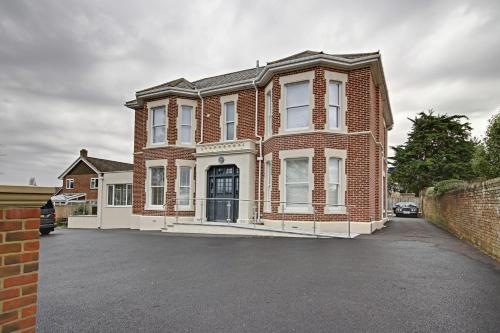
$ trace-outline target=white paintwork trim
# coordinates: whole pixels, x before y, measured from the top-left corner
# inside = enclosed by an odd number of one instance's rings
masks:
[[[98,174],[102,171],[100,171],[87,160],[83,157],[81,156],[75,160],[58,178],[60,181],[81,161],[88,165],[96,174]]]

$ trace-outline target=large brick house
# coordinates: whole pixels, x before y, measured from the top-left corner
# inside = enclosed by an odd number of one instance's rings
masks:
[[[124,104],[135,111],[133,191],[133,213],[142,229],[159,229],[161,218],[170,221],[215,222],[261,223],[271,226],[285,225],[307,229],[315,220],[322,231],[344,231],[349,219],[353,232],[368,233],[382,227],[385,220],[387,153],[387,131],[394,126],[380,54],[374,53],[333,55],[320,52],[306,51],[261,66],[195,81],[180,78],[136,93],[136,98]]]

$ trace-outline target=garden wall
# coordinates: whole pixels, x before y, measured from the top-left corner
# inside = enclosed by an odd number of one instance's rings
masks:
[[[35,332],[36,326],[38,272],[40,207],[54,194],[54,188],[19,186],[0,186],[0,332]]]
[[[500,178],[497,178],[483,182],[470,183],[449,191],[441,195],[435,195],[426,190],[423,199],[423,214],[428,221],[445,229],[459,238],[469,242],[484,252],[500,261]]]

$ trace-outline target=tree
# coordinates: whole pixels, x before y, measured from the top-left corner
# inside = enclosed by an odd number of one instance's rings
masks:
[[[482,179],[488,179],[500,177],[500,110],[498,113],[490,118],[488,127],[486,132],[486,136],[476,147],[476,148],[473,160],[473,168],[475,173]]]
[[[408,134],[406,143],[392,148],[395,153],[391,163],[395,168],[393,177],[403,191],[418,194],[423,188],[431,186],[436,182],[448,179],[458,179],[465,180],[474,178],[471,165],[475,144],[470,135],[471,128],[467,117],[462,115],[435,115],[432,109],[427,112],[421,112],[413,119],[409,119],[412,123],[412,129]]]

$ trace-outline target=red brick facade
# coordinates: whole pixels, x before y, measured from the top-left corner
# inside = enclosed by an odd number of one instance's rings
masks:
[[[36,324],[38,267],[39,249],[39,227],[40,209],[32,208],[0,208],[0,332],[35,332]]]
[[[279,151],[310,148],[314,149],[314,157],[312,161],[314,180],[312,195],[313,202],[324,203],[326,199],[325,181],[326,165],[325,148],[345,150],[347,154],[345,171],[347,179],[345,203],[349,208],[351,220],[361,222],[382,220],[382,202],[386,184],[381,174],[386,168],[387,134],[382,107],[382,95],[373,75],[373,70],[369,66],[348,70],[333,69],[321,66],[314,66],[277,74],[271,77],[265,85],[258,86],[258,135],[263,137],[265,125],[265,88],[272,81],[272,130],[273,136],[263,141],[263,156],[272,153],[272,176],[274,180],[279,178],[281,170]],[[140,107],[135,107],[134,174],[133,213],[141,215],[173,215],[174,211],[176,169],[175,159],[195,160],[195,148],[176,147],[177,134],[176,120],[178,112],[176,99],[180,96],[170,96],[168,107],[168,127],[167,131],[168,147],[146,148],[147,134],[148,100]],[[250,139],[255,141],[257,149],[255,163],[255,197],[263,200],[264,184],[264,162],[262,162],[260,193],[258,193],[258,138],[255,134],[255,88],[247,88],[220,94],[203,96],[203,138],[201,138],[201,100],[198,99],[196,111],[196,142],[210,143],[219,142],[221,137],[221,96],[237,94],[237,140]],[[280,101],[281,95],[280,76],[314,71],[313,87],[314,105],[312,112],[313,130],[307,133],[279,134],[281,118],[280,111]],[[346,92],[347,100],[346,125],[348,133],[335,133],[326,129],[327,117],[327,110],[325,106],[325,97],[327,86],[325,71],[347,74]],[[145,210],[145,199],[146,161],[154,159],[168,159],[166,183],[167,212]],[[324,214],[323,209],[318,209],[314,218],[318,221],[344,221],[348,218],[346,214]],[[261,206],[262,219],[279,220],[284,217],[278,211],[278,204],[273,204],[271,213],[264,213]],[[284,214],[285,220],[311,221],[311,214]],[[280,202],[280,189],[277,182],[273,182],[271,200]],[[206,197],[205,193],[194,194],[198,197]],[[185,216],[194,212],[184,212]]]

